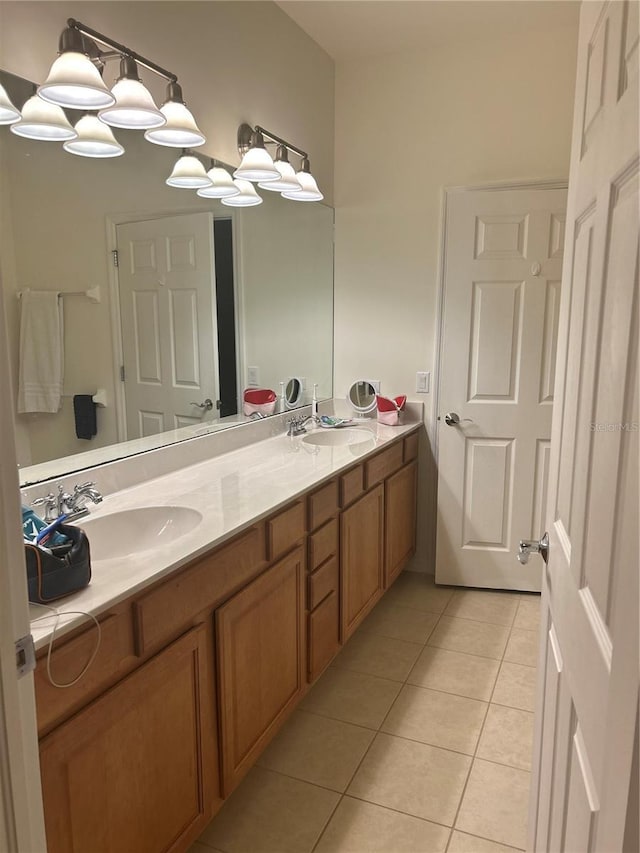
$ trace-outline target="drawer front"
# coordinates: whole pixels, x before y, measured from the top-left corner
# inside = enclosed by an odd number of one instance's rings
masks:
[[[403,462],[403,442],[398,440],[395,444],[379,453],[369,461],[365,463],[365,488],[368,490],[392,474],[402,466]]]
[[[139,654],[143,654],[174,637],[190,624],[195,616],[227,598],[244,585],[267,565],[265,551],[265,537],[263,525],[257,525],[244,533],[230,543],[219,548],[194,564],[186,568],[136,601],[134,607],[136,618],[136,646]]]
[[[340,477],[339,482],[339,488],[340,504],[341,508],[346,507],[359,497],[364,491],[363,466],[359,465]]]
[[[333,591],[328,598],[308,616],[308,682],[313,682],[332,660],[340,648],[339,633],[339,618],[338,595]]]
[[[101,693],[139,663],[134,650],[133,620],[130,605],[125,605],[115,612],[110,613],[99,619],[101,631],[99,648],[95,658],[87,671],[75,685],[62,689],[50,683],[47,672],[46,653],[38,659],[34,679],[37,708],[38,730],[41,736]],[[51,676],[59,684],[65,684],[75,679],[90,659],[95,649],[98,638],[95,626],[92,622],[87,629],[69,640],[55,643],[51,656]]]
[[[308,530],[314,530],[319,527],[336,514],[338,509],[338,481],[334,480],[324,486],[311,494],[308,500],[308,517],[309,521]]]
[[[312,572],[316,569],[331,556],[337,553],[338,549],[338,523],[337,519],[333,519],[326,524],[314,533],[309,536],[308,551],[308,570]]]
[[[298,501],[266,522],[267,537],[267,552],[269,561],[275,560],[289,551],[297,543],[301,540],[305,533],[304,501]]]
[[[308,609],[312,610],[326,598],[328,594],[339,590],[339,583],[338,560],[336,556],[331,557],[321,566],[314,572],[308,576],[307,583],[308,583],[307,590],[308,594],[307,603]]]
[[[411,435],[405,438],[403,443],[404,449],[403,459],[404,464],[417,458],[418,454],[418,443],[419,437],[417,431]]]

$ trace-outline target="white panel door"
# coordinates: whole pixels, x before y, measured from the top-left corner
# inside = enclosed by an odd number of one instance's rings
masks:
[[[205,413],[209,419],[217,414],[218,382],[213,216],[207,212],[118,225],[117,232],[120,302],[125,378],[127,439],[151,435],[199,422]],[[213,409],[207,410],[194,404],[202,403],[207,399],[213,401]]]
[[[622,850],[628,804],[637,830],[638,802],[628,802],[638,704],[638,252],[639,222],[638,3],[586,3],[582,4],[565,253],[561,302],[547,515],[550,549],[543,582],[541,650],[529,848],[540,853],[615,853]]]
[[[443,332],[441,347],[438,441],[438,507],[436,580],[440,583],[489,588],[541,590],[541,571],[539,565],[521,569],[515,559],[519,536],[541,536],[548,469],[555,360],[566,201],[566,190],[543,188],[449,191],[447,199]],[[459,417],[458,423],[448,424],[450,412]]]

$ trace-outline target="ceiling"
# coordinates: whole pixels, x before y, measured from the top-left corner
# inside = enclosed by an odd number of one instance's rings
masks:
[[[345,61],[398,51],[441,46],[446,42],[488,38],[501,38],[561,27],[578,25],[579,7],[577,0],[276,0],[281,9],[287,14],[331,56],[337,61]]]

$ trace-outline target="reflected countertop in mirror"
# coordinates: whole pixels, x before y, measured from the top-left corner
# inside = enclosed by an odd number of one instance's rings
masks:
[[[18,138],[6,126],[0,127],[0,269],[8,323],[9,349],[15,388],[18,375],[20,307],[16,294],[25,289],[67,292],[99,287],[102,298],[96,305],[80,295],[64,298],[64,390],[59,413],[16,415],[17,449],[22,484],[56,476],[95,463],[96,456],[107,461],[244,422],[241,411],[242,390],[250,383],[276,390],[293,375],[303,382],[300,406],[310,402],[312,385],[317,382],[319,400],[332,397],[333,325],[333,209],[319,203],[305,204],[281,198],[278,193],[259,190],[264,204],[245,210],[224,207],[219,200],[199,198],[194,191],[169,187],[164,183],[181,151],[148,144],[137,131],[115,131],[126,153],[109,161],[66,154],[60,144]],[[107,405],[97,411],[98,434],[91,441],[76,439],[72,396],[105,388]],[[197,227],[205,245],[210,287],[191,276],[203,253],[194,235]],[[17,94],[15,78],[3,77],[19,106],[30,91],[27,85]],[[162,387],[170,388],[170,399],[157,394]],[[211,398],[213,409],[202,405]]]

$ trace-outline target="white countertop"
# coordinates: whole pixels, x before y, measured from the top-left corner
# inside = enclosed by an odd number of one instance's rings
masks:
[[[416,429],[421,422],[413,422],[394,427],[385,426],[371,420],[357,422],[358,428],[371,431],[371,441],[349,446],[319,447],[303,443],[302,438],[278,435],[144,482],[107,496],[99,506],[92,509],[91,518],[149,506],[178,506],[198,510],[203,519],[193,530],[159,549],[150,550],[119,558],[92,561],[92,582],[84,590],[53,603],[62,615],[55,638],[88,620],[87,614],[97,615],[204,554],[294,499],[396,439]],[[37,650],[48,643],[54,627],[54,616],[45,616],[41,608],[30,605],[31,628]]]

